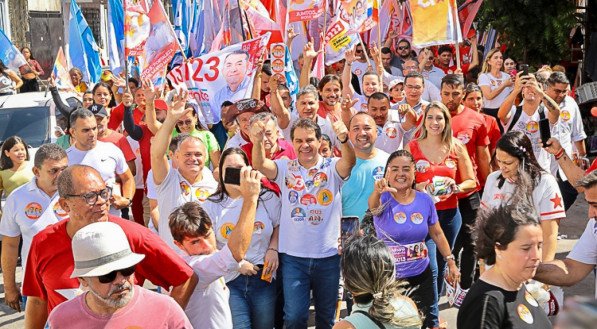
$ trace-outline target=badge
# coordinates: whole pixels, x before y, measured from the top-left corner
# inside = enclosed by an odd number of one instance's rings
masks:
[[[313,180],[313,183],[315,187],[325,187],[327,184],[328,178],[326,174],[322,172],[320,172],[316,174]]]
[[[265,227],[264,223],[260,221],[256,221],[254,224],[254,234],[256,234],[260,235],[265,228]]]
[[[517,312],[520,318],[520,319],[529,324],[532,324],[534,321],[533,317],[530,311],[525,305],[521,304],[519,304],[517,308]]]
[[[571,115],[569,111],[565,110],[564,110],[560,112],[560,117],[565,121],[569,121],[571,117]]]
[[[53,207],[53,212],[54,210],[55,215],[61,219],[68,217],[68,213],[62,209],[59,203],[57,202],[56,202]]]
[[[304,190],[305,186],[302,176],[298,175],[290,174],[288,175],[287,175],[285,180],[286,182],[286,186],[290,189],[295,189],[293,190],[299,191]]]
[[[324,190],[319,191],[317,195],[317,200],[320,205],[326,206],[332,203],[333,199],[333,196],[331,191],[327,189],[322,189]]]
[[[397,129],[394,127],[388,127],[385,132],[386,136],[387,136],[391,139],[392,139],[396,138],[397,134]]]
[[[231,234],[233,229],[234,229],[235,225],[231,223],[224,223],[220,228],[220,233],[221,235],[224,239],[228,239],[229,235]]]
[[[457,139],[461,141],[462,143],[466,145],[471,139],[471,136],[466,132],[459,132],[457,136]]]
[[[379,180],[383,178],[384,176],[384,167],[382,166],[377,166],[379,167],[375,167],[372,172],[372,175],[375,180]]]
[[[289,191],[288,198],[290,203],[292,204],[296,204],[298,201],[298,192],[291,190],[293,191]]]
[[[525,291],[525,299],[531,306],[538,307],[538,303],[532,295],[527,291]]]
[[[195,195],[198,200],[202,202],[206,200],[209,196],[210,195],[209,191],[199,188],[195,190]]]
[[[313,225],[318,225],[323,221],[323,217],[320,215],[310,215],[308,219],[308,222]]]
[[[534,121],[530,121],[526,124],[526,128],[527,132],[531,133],[535,133],[538,131],[539,127],[539,126],[538,122]]]
[[[363,72],[362,71],[360,68],[356,68],[358,69],[355,69],[353,73],[356,75],[360,77]]]
[[[424,173],[428,171],[430,167],[430,163],[428,161],[424,160],[418,160],[415,165],[416,169],[417,172]]]
[[[450,168],[451,169],[455,169],[456,167],[456,162],[454,160],[450,159],[446,159],[445,163],[446,167]]]
[[[308,171],[308,176],[311,177],[315,176],[317,174],[318,170],[317,168],[313,168]]]
[[[315,196],[312,194],[305,194],[305,195],[301,197],[300,202],[303,205],[310,206],[308,205],[313,205],[317,204],[317,200]]]
[[[312,189],[314,185],[313,180],[309,180],[305,181],[305,187],[307,190],[311,190]]]
[[[299,207],[294,207],[291,213],[291,219],[296,222],[300,222],[304,220],[305,220],[306,214],[305,210]]]
[[[396,223],[401,224],[405,223],[406,221],[406,217],[407,217],[405,213],[403,212],[399,212],[395,214],[394,215],[394,219]]]
[[[416,212],[412,214],[411,217],[410,216],[412,222],[417,225],[422,223],[423,222],[423,218],[422,214]]]
[[[190,194],[190,187],[186,182],[182,181],[181,180],[180,185],[181,189],[184,195],[186,196]]]
[[[32,203],[27,204],[25,208],[25,213],[26,217],[32,220],[36,220],[42,216],[43,210],[42,206],[39,203],[35,202],[30,202]]]

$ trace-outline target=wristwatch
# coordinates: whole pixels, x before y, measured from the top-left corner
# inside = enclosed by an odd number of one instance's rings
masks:
[[[455,260],[455,256],[451,254],[451,255],[444,257],[444,261],[446,261],[446,262],[450,260],[450,259]]]
[[[131,206],[133,202],[134,201],[130,198],[124,198],[127,199],[129,202],[125,208],[127,208]]]

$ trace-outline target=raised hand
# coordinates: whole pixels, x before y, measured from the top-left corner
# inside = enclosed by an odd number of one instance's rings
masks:
[[[357,60],[357,58],[355,54],[355,52],[356,44],[355,47],[346,51],[345,54],[346,64],[351,64]]]
[[[177,120],[188,112],[193,110],[192,108],[188,109],[185,109],[185,105],[187,101],[189,93],[187,90],[183,90],[176,94],[173,98],[172,103],[167,112],[167,116],[172,117]]]
[[[261,180],[264,176],[258,170],[253,170],[250,166],[246,166],[241,169],[240,189],[241,194],[244,199],[257,198],[261,191]]]
[[[397,193],[397,190],[389,185],[389,184],[386,178],[382,178],[382,179],[375,181],[374,185],[377,192],[380,194],[385,193],[383,192]]]
[[[408,112],[412,110],[412,108],[409,104],[405,103],[404,104],[400,104],[398,107],[398,113],[401,115],[403,115]]]
[[[264,137],[265,131],[265,123],[261,121],[256,121],[250,128],[249,137],[252,143],[255,145],[262,142]]]
[[[293,26],[290,26],[287,30],[287,41],[289,44],[292,43],[293,39],[300,34],[296,32],[295,31]]]
[[[315,59],[318,55],[319,52],[314,50],[314,46],[312,42],[308,42],[305,46],[303,50],[303,57],[306,59],[311,59],[311,60]]]
[[[156,98],[156,92],[153,83],[150,79],[146,79],[142,81],[142,90],[146,100],[146,102],[153,103],[153,102]]]
[[[345,98],[341,100],[341,107],[342,111],[351,111],[354,106],[358,101],[358,99],[352,99],[351,95],[349,94],[347,94]]]
[[[134,99],[132,95],[130,93],[126,92],[125,92],[122,97],[122,102],[125,107],[130,107],[134,103]]]
[[[348,130],[345,124],[340,120],[332,123],[333,129],[337,137],[340,141],[346,141],[348,138]]]

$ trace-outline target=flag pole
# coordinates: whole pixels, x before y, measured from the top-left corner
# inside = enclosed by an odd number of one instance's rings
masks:
[[[457,8],[456,4],[454,0],[450,0],[450,6],[453,13],[453,29],[454,39],[456,40],[455,44],[456,56],[457,69],[459,70],[461,69],[460,56],[460,44],[458,38],[458,26],[459,22]]]
[[[238,8],[239,12],[239,16],[241,25],[241,29],[243,40],[244,41],[246,41],[247,40],[246,35],[244,29],[244,23],[243,19],[242,10],[240,4],[240,0],[237,0]]]
[[[127,22],[126,24],[127,18],[127,7],[126,5],[127,1],[125,0],[123,2],[123,9],[124,17],[123,22],[124,40],[124,64],[126,92],[130,94],[130,89],[128,83],[128,65],[129,67],[128,54],[127,32],[126,28]]]

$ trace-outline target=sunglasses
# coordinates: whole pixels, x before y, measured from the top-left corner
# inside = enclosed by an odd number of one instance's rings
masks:
[[[401,50],[409,49],[411,47],[407,46],[399,46],[398,49]]]
[[[359,49],[355,50],[355,53],[363,53],[363,50],[357,50]]]
[[[135,271],[136,266],[134,265],[131,267],[127,268],[113,271],[107,274],[101,276],[97,276],[100,283],[105,284],[113,282],[116,278],[118,272],[120,272],[124,277],[128,277],[132,275]]]
[[[187,126],[192,124],[192,120],[188,119],[184,121],[178,121],[177,124],[179,126]]]

